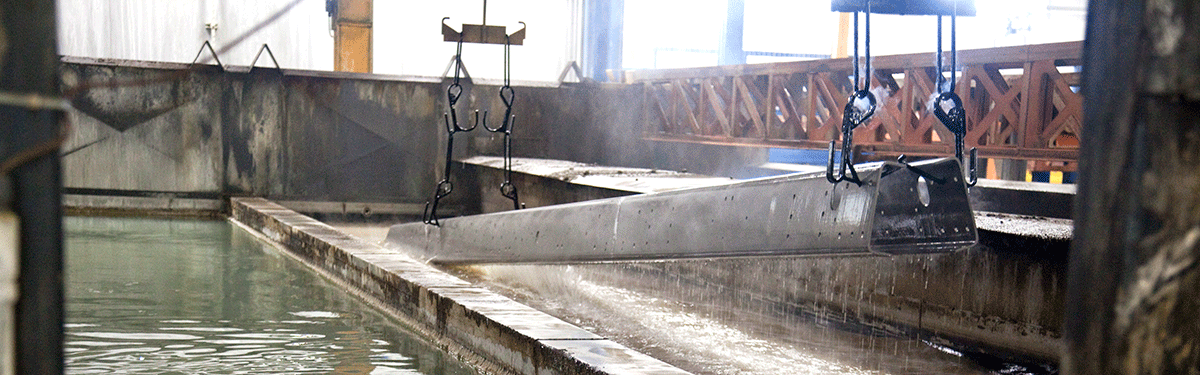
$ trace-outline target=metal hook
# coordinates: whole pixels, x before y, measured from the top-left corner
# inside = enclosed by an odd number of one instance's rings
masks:
[[[962,164],[968,165],[966,178],[968,187],[974,186],[977,181],[977,148],[970,149],[970,156],[969,160],[964,159],[964,153],[966,129],[966,115],[961,98],[954,91],[948,91],[938,95],[933,104],[933,111],[935,115],[944,126],[955,135],[955,157]],[[948,111],[943,108],[943,103],[950,102],[952,106]]]
[[[969,168],[968,171],[967,184],[966,182],[967,187],[971,187],[975,186],[978,180],[977,173],[977,148],[973,147],[970,150]]]
[[[500,187],[500,191],[503,196],[509,199],[513,202],[513,209],[516,210],[524,208],[524,204],[520,203],[516,186],[511,182],[512,178],[511,134],[511,126],[515,124],[515,115],[510,118],[506,118],[504,137],[504,162],[505,178]]]
[[[205,49],[206,48],[209,50],[212,57],[223,72],[225,68],[219,59],[217,53],[212,46],[209,41],[205,41],[202,45],[193,61],[190,65],[194,66],[199,62],[200,57]]]
[[[842,181],[850,181],[862,185],[853,166],[852,154],[853,130],[870,119],[876,110],[877,102],[874,96],[869,90],[861,89],[851,95],[844,109],[842,125],[842,150],[841,161],[838,174],[834,176],[834,149],[836,141],[831,141],[828,152],[827,175],[827,180],[834,184]],[[868,105],[864,108],[860,105],[859,100],[866,100]],[[846,170],[850,170],[850,176],[846,175]]]
[[[524,205],[520,204],[516,186],[511,182],[512,170],[511,140],[512,129],[515,125],[515,117],[512,113],[512,108],[515,101],[515,92],[510,83],[510,56],[509,52],[510,42],[506,35],[504,55],[504,85],[500,89],[498,95],[505,106],[505,114],[500,126],[495,128],[487,127],[485,118],[484,126],[489,132],[502,133],[504,137],[504,180],[500,186],[501,195],[513,201],[514,210],[521,209]]]
[[[515,98],[514,90],[509,86],[500,87],[499,95],[506,108],[504,117],[500,126],[494,128],[486,126],[486,118],[484,124],[485,128],[490,132],[511,134],[510,123],[511,119],[515,117],[512,113],[512,109]]]
[[[259,59],[264,51],[267,53],[275,67],[276,70],[281,71],[283,70],[281,68],[268,45],[264,43],[256,55],[254,59],[251,64],[251,69],[257,68],[255,65]]]

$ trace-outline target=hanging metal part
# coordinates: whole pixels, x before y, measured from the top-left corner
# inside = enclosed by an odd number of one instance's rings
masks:
[[[464,43],[504,44],[504,85],[499,92],[500,98],[506,108],[504,118],[498,128],[492,128],[487,125],[487,110],[482,115],[483,127],[489,131],[504,134],[505,180],[500,187],[501,194],[511,200],[516,210],[524,207],[519,201],[516,187],[511,181],[512,172],[511,151],[511,133],[516,120],[511,110],[515,100],[515,92],[511,85],[511,73],[510,46],[522,44],[525,33],[525,22],[520,22],[522,28],[511,35],[506,34],[505,26],[486,26],[486,1],[484,1],[483,12],[483,25],[463,25],[463,31],[459,33],[444,23],[449,17],[442,18],[442,32],[445,41],[453,41],[457,43],[456,54],[453,59],[454,81],[447,89],[448,112],[444,116],[448,133],[444,177],[436,186],[433,199],[426,204],[423,215],[423,223],[435,226],[440,225],[437,212],[440,201],[453,191],[453,184],[450,179],[454,137],[456,133],[473,131],[480,124],[481,118],[479,111],[474,111],[474,123],[469,127],[460,126],[455,107],[463,91],[459,78],[465,71],[462,61],[462,47]]]
[[[976,8],[973,0],[950,0],[928,1],[904,0],[870,0],[873,13],[908,15],[950,15],[955,10],[962,16],[976,16]],[[837,12],[850,12],[863,11],[865,7],[864,0],[831,0],[831,10]]]
[[[193,61],[188,67],[193,67],[198,64],[203,64],[207,63],[207,59],[203,60],[200,59],[205,49],[209,51],[212,58],[216,63],[216,64],[223,72],[225,68],[219,59],[217,52],[213,48],[209,41],[205,41],[202,45]]]
[[[936,85],[939,95],[934,99],[933,108],[934,114],[944,126],[955,135],[955,158],[964,165],[969,165],[966,176],[966,186],[971,187],[975,186],[977,182],[977,148],[971,147],[969,159],[964,159],[964,155],[966,128],[966,113],[961,99],[955,89],[957,64],[956,33],[956,15],[951,14],[951,62],[949,88],[944,87],[942,48],[942,16],[937,16],[937,66],[938,72]]]
[[[462,24],[461,31],[457,31],[445,23],[450,17],[443,17],[441,32],[445,41],[462,41],[468,43],[491,44],[522,45],[525,35],[526,26],[524,22],[520,22],[522,26],[521,29],[508,35],[506,26],[486,25],[486,13],[487,1],[483,1],[483,11],[482,24]]]
[[[388,235],[389,246],[400,248],[438,263],[552,263],[723,257],[922,254],[950,252],[974,245],[978,241],[959,162],[946,158],[908,164],[897,162],[872,163],[859,166],[860,184],[845,183],[829,184],[821,173],[796,174],[746,181],[729,185],[623,197],[481,215],[444,219],[439,227],[415,223],[392,226]]]
[[[448,112],[443,115],[448,134],[445,161],[445,167],[443,178],[436,186],[433,199],[426,204],[423,215],[423,222],[427,224],[438,225],[437,211],[440,201],[453,191],[453,185],[451,181],[453,144],[455,134],[461,132],[469,132],[478,126],[480,118],[478,111],[475,111],[475,122],[469,127],[464,127],[460,125],[455,107],[463,91],[460,81],[462,42],[460,41],[457,46],[457,52],[455,56],[455,74],[453,82],[447,89]]]
[[[841,134],[842,144],[840,166],[835,168],[835,140],[831,140],[829,145],[826,178],[831,184],[846,181],[862,185],[853,164],[853,130],[864,123],[868,122],[875,112],[877,105],[876,97],[870,92],[871,80],[870,35],[870,3],[866,4],[865,56],[865,68],[860,66],[859,62],[858,37],[858,12],[854,12],[854,64],[855,68],[853,78],[855,92],[848,99],[843,113]],[[860,78],[860,69],[865,71],[865,85]]]
[[[853,141],[853,130],[870,119],[876,108],[876,102],[874,96],[867,90],[857,90],[849,99],[843,113],[842,130],[842,144],[840,166],[836,175],[834,174],[835,168],[835,155],[834,150],[836,141],[830,141],[828,153],[828,158],[826,178],[831,183],[836,183],[844,181],[861,184],[853,164],[853,151],[852,147]],[[850,175],[846,174],[849,169]]]
[[[250,65],[251,70],[257,68],[256,64],[259,59],[264,51],[265,51],[270,58],[272,63],[274,64],[274,68],[278,71],[282,71],[282,70],[268,45],[264,43],[256,55],[254,59]]]
[[[504,84],[499,91],[499,96],[505,107],[505,113],[501,126],[494,128],[487,126],[485,111],[484,128],[491,132],[504,134],[504,180],[500,186],[501,194],[512,201],[515,210],[525,207],[519,201],[516,185],[511,183],[512,173],[511,143],[512,129],[515,124],[515,117],[512,113],[512,109],[515,99],[515,93],[510,83],[511,66],[510,51],[510,44],[505,43],[504,52]]]

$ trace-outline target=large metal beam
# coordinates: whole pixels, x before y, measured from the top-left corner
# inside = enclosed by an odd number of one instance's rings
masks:
[[[948,252],[971,246],[978,241],[959,162],[949,158],[909,164],[890,162],[859,166],[861,183],[829,183],[823,173],[798,174],[747,181],[729,185],[623,197],[442,220],[439,226],[412,223],[393,226],[387,235],[390,246],[403,248],[436,263],[540,263],[762,256],[904,254]]]

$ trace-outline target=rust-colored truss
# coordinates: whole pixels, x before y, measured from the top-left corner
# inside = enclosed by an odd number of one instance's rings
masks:
[[[628,81],[645,85],[645,139],[743,146],[823,149],[840,136],[841,112],[851,91],[852,60],[838,59],[695,68],[633,71],[627,74]],[[955,87],[967,110],[967,146],[979,148],[979,157],[1053,161],[1075,161],[1078,154],[1077,138],[1082,126],[1082,99],[1076,91],[1082,47],[1082,42],[1061,43],[960,51],[958,59],[961,70]],[[876,57],[872,62],[874,70],[872,86],[888,92],[888,97],[872,119],[856,131],[854,142],[859,151],[891,155],[948,155],[953,153],[952,136],[926,108],[937,74],[932,53]]]

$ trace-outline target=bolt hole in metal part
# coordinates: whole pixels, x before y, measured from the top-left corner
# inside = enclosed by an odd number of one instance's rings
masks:
[[[916,191],[918,199],[923,206],[928,207],[930,203],[929,183],[923,176],[919,176],[917,180],[916,187]]]

